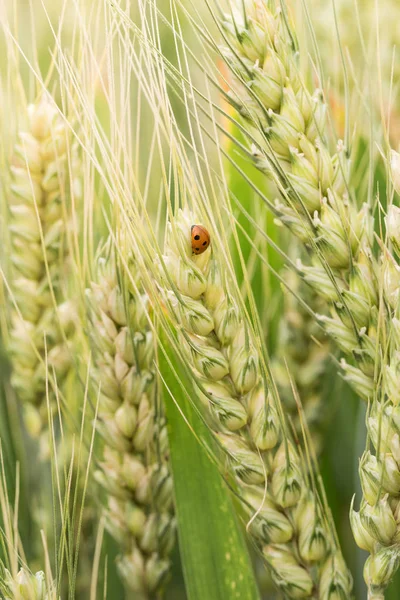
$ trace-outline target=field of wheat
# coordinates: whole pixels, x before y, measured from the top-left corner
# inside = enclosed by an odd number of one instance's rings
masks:
[[[400,600],[400,56],[400,3],[396,0],[0,0],[0,600]]]

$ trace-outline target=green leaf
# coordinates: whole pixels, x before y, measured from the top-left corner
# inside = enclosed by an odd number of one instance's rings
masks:
[[[217,468],[196,437],[201,438],[209,448],[213,446],[212,436],[184,394],[180,382],[173,372],[167,358],[160,356],[161,375],[164,382],[164,399],[168,426],[171,462],[174,482],[180,551],[188,600],[222,600],[239,598],[243,600],[259,600],[259,595],[243,531],[239,524],[230,492]],[[169,355],[169,359],[181,378],[181,371],[174,357]]]

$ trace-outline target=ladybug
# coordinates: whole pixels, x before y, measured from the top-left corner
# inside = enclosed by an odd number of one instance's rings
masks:
[[[208,231],[203,226],[199,225],[192,225],[191,230],[191,240],[192,252],[197,255],[201,254],[209,247],[210,241],[210,236]]]

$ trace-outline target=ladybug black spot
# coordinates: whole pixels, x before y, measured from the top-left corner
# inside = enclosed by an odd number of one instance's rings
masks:
[[[205,240],[202,245],[205,246],[208,244],[207,240],[206,242]]]
[[[198,251],[201,249],[198,247],[194,249],[197,251]]]
[[[195,240],[199,240],[200,239],[200,235],[195,235],[194,238]]]

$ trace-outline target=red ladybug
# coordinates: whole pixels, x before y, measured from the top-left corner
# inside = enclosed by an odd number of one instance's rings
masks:
[[[192,225],[191,230],[191,238],[192,252],[197,255],[201,254],[209,247],[210,241],[210,237],[209,233],[203,226],[199,225]]]

